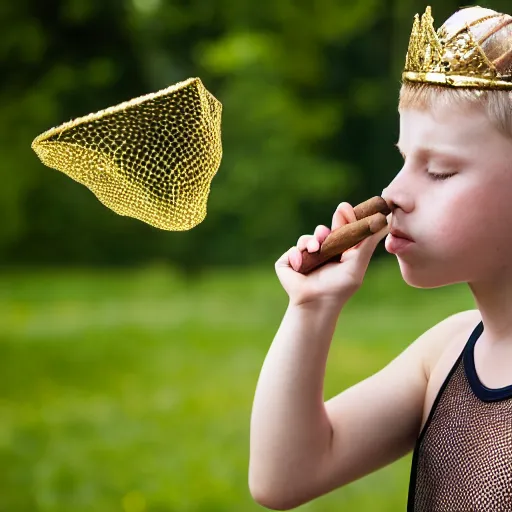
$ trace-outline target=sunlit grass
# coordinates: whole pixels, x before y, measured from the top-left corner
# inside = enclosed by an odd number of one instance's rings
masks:
[[[242,511],[261,510],[250,497],[247,485],[250,410],[259,370],[286,307],[286,296],[271,268],[209,272],[197,279],[187,279],[166,266],[132,270],[6,271],[0,276],[0,468],[0,512],[99,512]],[[403,283],[394,259],[372,264],[362,288],[341,314],[329,358],[325,387],[326,399],[381,368],[427,328],[453,312],[475,307],[465,287],[425,291],[413,289]],[[393,511],[405,509],[410,461],[410,455],[390,466],[300,508],[310,511]]]

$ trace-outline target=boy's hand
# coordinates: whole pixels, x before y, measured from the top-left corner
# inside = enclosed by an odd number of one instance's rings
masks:
[[[389,225],[359,243],[342,254],[339,262],[331,262],[326,264],[307,275],[297,272],[302,262],[301,252],[306,249],[310,252],[316,252],[331,231],[349,223],[357,220],[352,206],[346,202],[342,202],[333,214],[331,228],[323,225],[317,226],[313,235],[303,235],[297,240],[297,245],[291,248],[278,259],[275,264],[276,273],[289,297],[292,304],[299,305],[310,303],[326,304],[331,303],[340,306],[346,302],[361,286],[371,257],[377,245],[389,232]]]

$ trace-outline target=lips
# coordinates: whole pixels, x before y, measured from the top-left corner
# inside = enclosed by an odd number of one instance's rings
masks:
[[[385,248],[389,253],[397,255],[401,255],[405,252],[411,247],[415,245],[413,241],[407,238],[403,238],[394,235],[390,233],[385,241]]]
[[[391,234],[396,238],[400,238],[405,239],[410,241],[414,241],[411,236],[410,236],[406,233],[396,228],[392,228],[390,231]]]

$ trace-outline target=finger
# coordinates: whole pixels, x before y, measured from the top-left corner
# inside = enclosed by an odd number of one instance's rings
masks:
[[[306,247],[309,252],[315,252],[319,250],[322,242],[323,242],[330,232],[330,229],[326,226],[320,225],[315,228],[313,237],[307,241]]]
[[[315,238],[311,238],[308,242],[306,247],[307,251],[311,253],[314,252],[318,251],[320,249],[320,245],[319,241]]]
[[[355,222],[357,220],[355,214],[351,205],[347,202],[343,202],[338,205],[336,210],[333,215],[331,229],[334,230],[338,228],[351,222]]]
[[[276,270],[282,268],[294,268],[298,262],[299,267],[301,263],[300,251],[294,246],[287,251],[275,262],[275,266]],[[299,259],[297,261],[297,255]]]
[[[305,250],[307,245],[308,241],[314,237],[314,235],[304,235],[300,236],[297,242],[296,247],[297,247],[299,251],[301,251]]]
[[[311,253],[317,250],[322,242],[323,242],[330,232],[330,229],[326,226],[320,225],[316,227],[313,235],[303,235],[298,239],[297,244],[297,248],[301,251],[308,249]]]
[[[341,208],[344,213],[346,219],[348,224],[349,223],[356,222],[357,220],[354,209],[351,205],[351,204],[347,202],[343,202],[342,204],[341,202]]]
[[[292,247],[288,252],[289,265],[290,265],[293,270],[298,271],[302,263],[302,258],[301,251],[296,247]]]
[[[327,226],[323,225],[318,225],[315,230],[314,235],[317,241],[318,241],[321,245],[323,242],[327,237],[330,233],[331,231]]]
[[[276,268],[282,267],[289,266],[289,254],[292,248],[289,249],[289,250],[284,253],[276,260],[275,265]]]

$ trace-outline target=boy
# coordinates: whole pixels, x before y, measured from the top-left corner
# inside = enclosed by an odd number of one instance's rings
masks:
[[[318,226],[312,236],[305,235],[275,263],[277,274],[289,297],[288,308],[263,365],[252,410],[249,484],[254,500],[269,508],[283,510],[295,507],[373,472],[414,450],[408,500],[408,511],[512,511],[512,236],[512,17],[476,6],[458,11],[435,33],[429,7],[413,27],[400,96],[400,139],[398,146],[405,160],[402,169],[382,194],[392,209],[387,227],[343,254],[339,262],[330,263],[306,276],[298,273],[302,250],[316,251],[332,229],[356,220],[351,204],[341,203],[333,216],[331,227]],[[413,287],[432,288],[466,281],[474,296],[477,308],[450,316],[421,335],[381,371],[323,403],[323,382],[328,351],[340,311],[360,286],[376,245],[386,236],[385,250],[396,255],[404,280]]]

